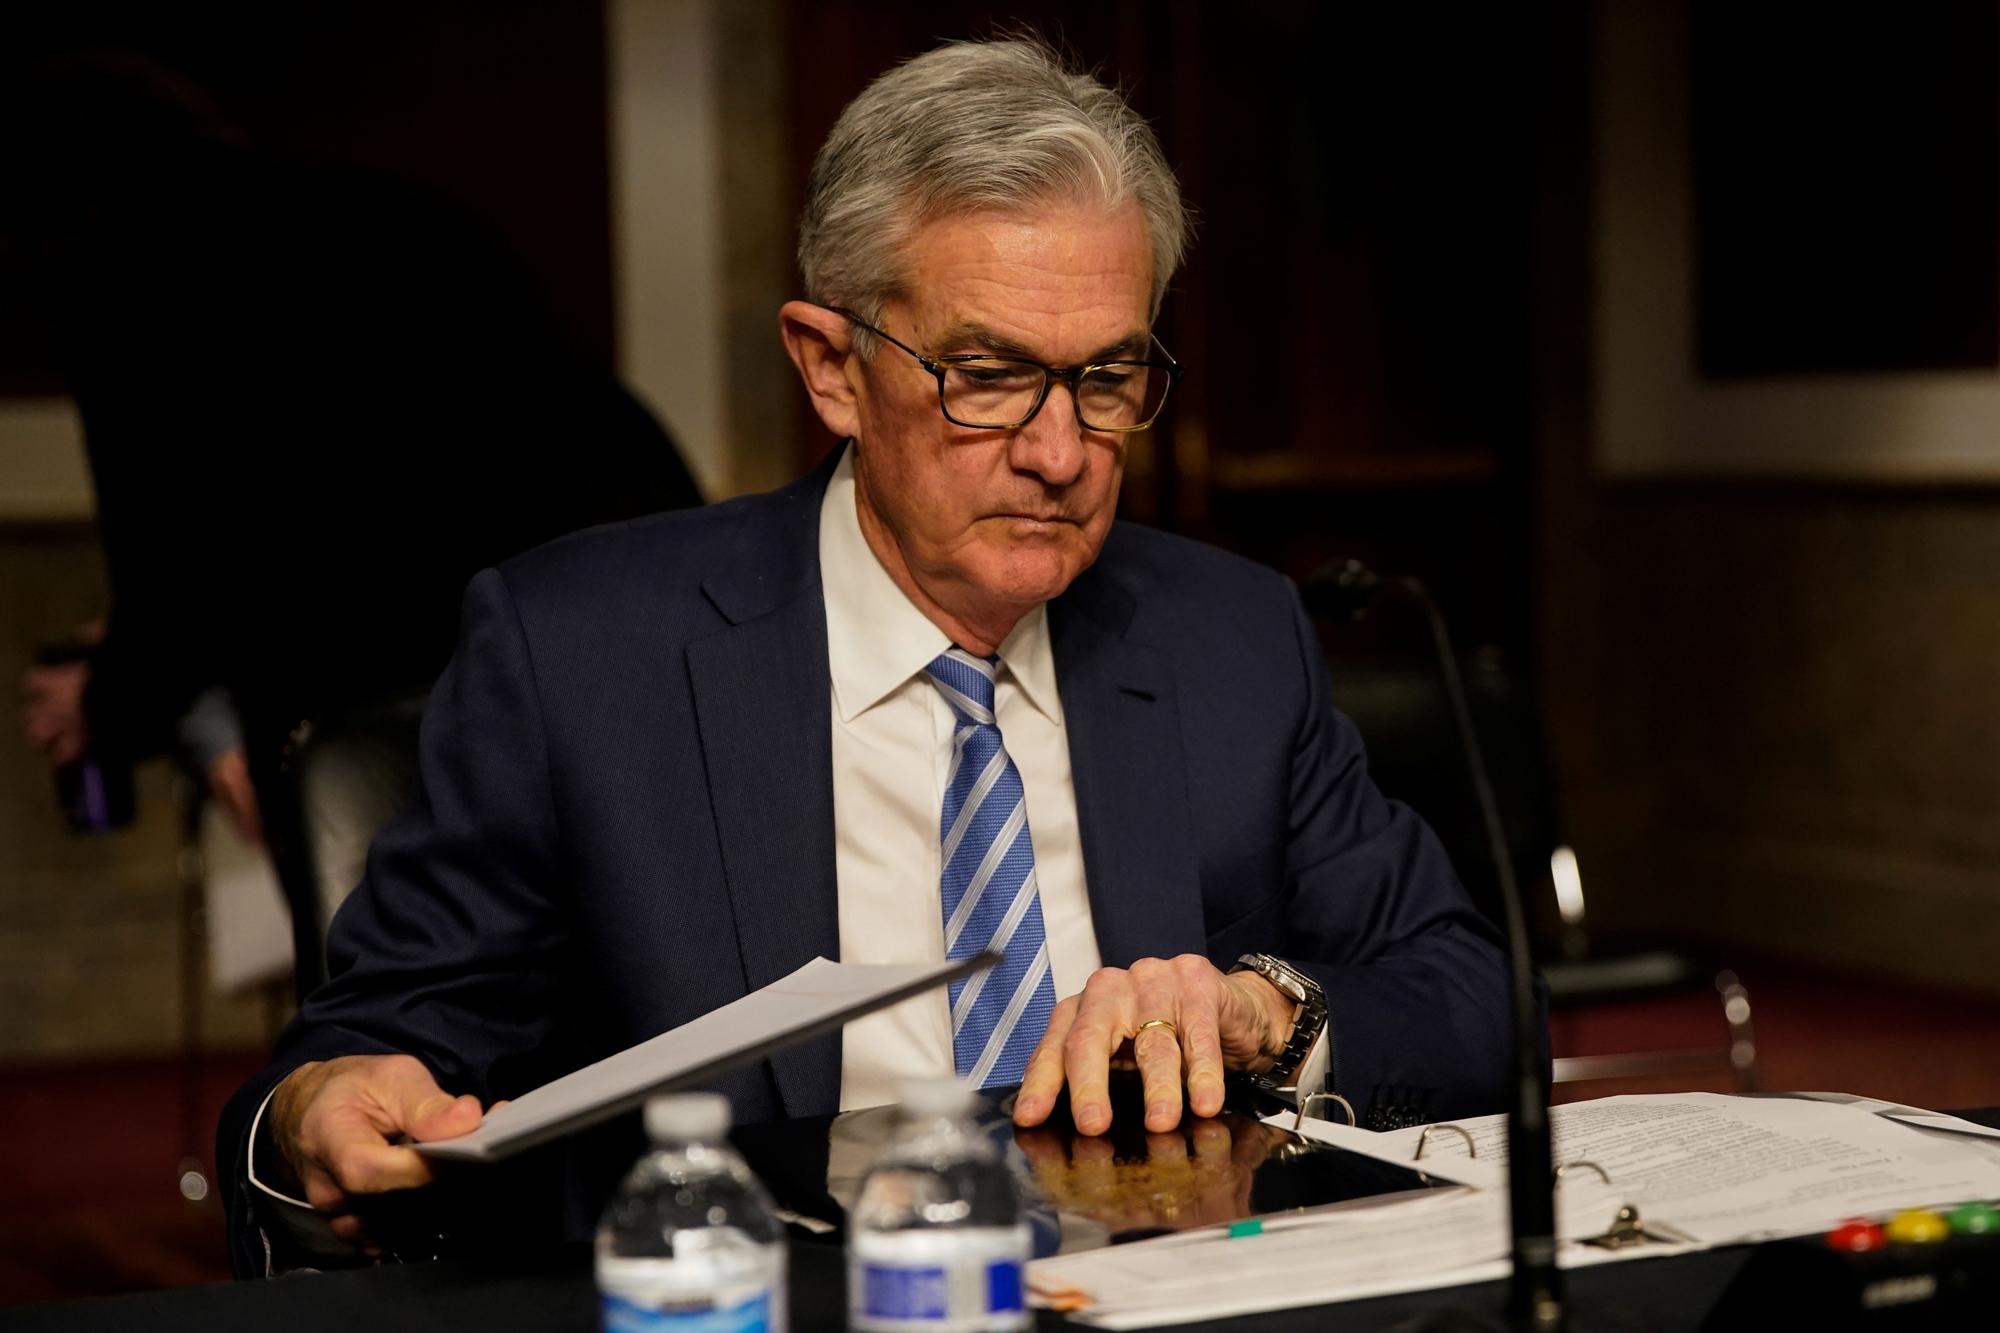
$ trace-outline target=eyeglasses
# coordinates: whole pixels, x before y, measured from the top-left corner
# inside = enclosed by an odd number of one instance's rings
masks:
[[[1128,433],[1147,429],[1159,415],[1171,387],[1182,377],[1183,369],[1153,340],[1164,360],[1119,359],[1058,369],[1020,358],[962,353],[937,357],[922,354],[842,307],[826,307],[913,357],[938,381],[941,412],[953,423],[973,429],[1013,430],[1025,426],[1042,408],[1054,383],[1062,382],[1072,394],[1079,425],[1096,432]]]

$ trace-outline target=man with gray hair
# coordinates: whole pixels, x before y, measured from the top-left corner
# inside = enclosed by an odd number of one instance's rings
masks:
[[[255,1165],[241,1199],[303,1193],[345,1239],[365,1238],[356,1196],[424,1184],[431,1171],[402,1141],[466,1133],[487,1104],[714,1009],[822,954],[856,962],[917,962],[999,951],[995,969],[718,1079],[745,1122],[893,1101],[902,1079],[956,1074],[985,1087],[1017,1086],[1015,1121],[1040,1124],[1066,1086],[1078,1130],[1107,1130],[1113,1065],[1137,1064],[1149,1131],[1219,1111],[1230,1074],[1286,1099],[1331,1089],[1375,1125],[1498,1109],[1506,1080],[1504,961],[1429,830],[1371,786],[1354,729],[1331,708],[1317,642],[1288,583],[1249,561],[1113,520],[1122,467],[1183,372],[1151,330],[1189,229],[1177,186],[1150,128],[1114,93],[1033,42],[952,43],[888,72],[847,107],[814,164],[798,249],[808,299],[782,307],[781,335],[818,416],[846,445],[806,479],[775,493],[579,535],[482,573],[468,591],[460,649],[425,719],[424,799],[381,839],[329,942],[333,972],[224,1120],[224,1158]],[[628,1125],[567,1143],[566,1231],[582,1235],[634,1146]],[[252,1252],[257,1210],[236,1207],[239,1254]]]

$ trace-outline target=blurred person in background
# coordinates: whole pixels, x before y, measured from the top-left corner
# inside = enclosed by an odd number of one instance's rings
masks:
[[[300,721],[428,687],[451,653],[459,594],[475,571],[567,531],[701,500],[671,438],[609,372],[570,343],[504,244],[471,218],[421,190],[386,178],[288,161],[257,149],[198,86],[144,55],[97,52],[47,59],[11,80],[0,111],[0,165],[13,185],[0,204],[0,244],[52,340],[83,422],[109,579],[109,617],[75,661],[35,667],[25,678],[25,736],[59,768],[88,753],[114,766],[170,749],[198,698],[222,690],[235,719],[210,696],[192,726],[212,792],[250,837],[276,795],[285,740]],[[319,976],[317,915],[288,876],[303,991]]]

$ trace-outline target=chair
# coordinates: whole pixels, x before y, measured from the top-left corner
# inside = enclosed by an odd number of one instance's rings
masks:
[[[359,882],[373,836],[398,815],[416,790],[418,774],[417,740],[427,694],[415,691],[395,694],[299,722],[286,740],[274,792],[263,793],[267,839],[293,916],[297,989],[301,999],[326,977],[324,940],[335,910]]]
[[[1712,992],[1722,1024],[1716,1044],[1612,1054],[1559,1056],[1554,1062],[1553,1080],[1562,1083],[1727,1070],[1739,1091],[1756,1090],[1760,1072],[1748,991],[1738,974],[1671,940],[1601,940],[1589,928],[1578,857],[1562,836],[1540,723],[1528,691],[1506,670],[1497,653],[1487,650],[1462,665],[1469,711],[1491,776],[1535,944],[1537,964],[1548,986],[1552,1017],[1625,1002],[1651,1001]],[[1416,809],[1436,831],[1473,898],[1492,920],[1500,921],[1498,877],[1429,637],[1408,631],[1392,600],[1384,598],[1370,625],[1356,626],[1322,618],[1322,636],[1332,668],[1334,703],[1356,723],[1367,745],[1371,772],[1383,793]],[[1352,606],[1352,598],[1315,597],[1308,584],[1308,605]]]

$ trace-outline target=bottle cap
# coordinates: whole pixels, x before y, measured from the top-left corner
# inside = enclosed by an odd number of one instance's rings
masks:
[[[976,1090],[962,1080],[955,1078],[906,1080],[901,1086],[902,1106],[906,1113],[916,1116],[960,1116],[969,1112],[976,1102]]]
[[[731,1123],[731,1110],[727,1097],[716,1093],[677,1093],[654,1096],[646,1102],[644,1117],[645,1127],[649,1137],[655,1141],[681,1140],[719,1143],[727,1134]]]

